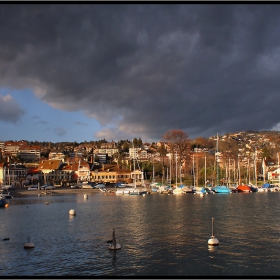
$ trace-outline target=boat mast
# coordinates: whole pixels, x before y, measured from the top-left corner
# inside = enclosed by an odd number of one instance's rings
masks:
[[[207,184],[206,175],[206,154],[205,157],[205,174],[204,172],[205,178],[205,189]]]
[[[278,171],[279,173],[279,153],[277,152],[278,166],[277,165],[278,169],[277,171],[278,179],[279,183],[278,183],[280,186],[280,177]]]
[[[177,188],[177,150],[175,156],[176,160],[175,164],[176,170],[175,174],[176,173],[175,185]]]
[[[216,181],[217,181],[216,183],[218,187],[219,184],[219,171],[218,156],[218,138],[219,140],[218,136],[218,132],[217,134],[217,138],[216,147],[216,173],[217,171],[216,177]]]
[[[240,167],[239,156],[240,156],[238,153],[238,184],[241,185],[241,180]]]
[[[230,172],[230,159],[229,157],[228,171],[228,187],[230,187],[230,178],[231,180],[230,175],[231,175]]]
[[[194,153],[193,156],[193,175],[194,187],[196,187],[196,182],[195,175],[195,171],[194,158]]]
[[[255,149],[254,158],[254,169],[255,183],[256,188],[257,186],[257,173],[256,158],[256,151]]]
[[[132,141],[133,155],[133,162],[134,174],[133,178],[134,182],[134,186],[136,189],[136,181],[135,166],[135,154],[133,140]]]
[[[172,161],[171,160],[173,156],[173,152],[171,157],[170,155],[170,186],[172,182],[171,179],[172,181]]]

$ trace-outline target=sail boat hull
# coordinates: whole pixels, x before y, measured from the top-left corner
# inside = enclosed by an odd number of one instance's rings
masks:
[[[217,187],[213,187],[212,190],[213,192],[218,193],[231,193],[231,190],[226,186],[215,186]]]
[[[251,192],[252,191],[250,187],[246,185],[240,185],[237,187],[237,191],[240,192]]]

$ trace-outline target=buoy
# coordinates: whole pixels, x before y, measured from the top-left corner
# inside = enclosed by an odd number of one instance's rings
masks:
[[[6,205],[5,203],[5,208],[9,207],[9,206],[8,202]]]
[[[116,242],[115,233],[115,229],[113,229],[112,238],[112,243],[107,247],[111,250],[116,250],[121,249],[121,245],[120,244]]]
[[[28,236],[27,240],[28,238],[28,242],[24,244],[24,248],[27,249],[36,247],[34,246],[36,245],[32,242],[30,242],[30,238]]]
[[[49,205],[49,202],[45,202],[45,205]]]
[[[217,238],[215,238],[214,233],[214,218],[212,218],[212,235],[210,239],[208,241],[208,245],[210,245],[214,246],[219,245],[219,242]]]
[[[74,209],[70,209],[72,210],[69,210],[69,215],[76,215],[76,213]]]
[[[88,195],[86,194],[84,194],[84,198],[87,199],[88,197]]]

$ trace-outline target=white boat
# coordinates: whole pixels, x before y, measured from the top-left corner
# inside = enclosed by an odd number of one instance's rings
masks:
[[[195,192],[194,187],[188,186],[183,186],[182,189],[183,192],[186,193],[194,193]]]
[[[116,194],[128,194],[128,195],[135,190],[135,188],[131,186],[129,188],[128,186],[124,188],[119,188],[116,192]]]
[[[173,189],[173,194],[184,194],[185,193],[182,189],[182,187],[178,187],[178,186]]]
[[[123,189],[117,189],[117,191],[115,193],[118,195],[123,195],[124,194]]]
[[[13,198],[11,194],[10,195],[10,191],[9,193],[6,189],[4,190],[0,190],[0,194],[2,198],[9,199]]]

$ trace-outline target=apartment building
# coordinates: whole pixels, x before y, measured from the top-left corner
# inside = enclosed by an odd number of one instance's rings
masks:
[[[16,142],[10,141],[6,141],[4,144],[4,154],[7,155],[16,156],[19,152],[19,150],[21,147],[28,146],[28,142],[26,141],[20,141]]]
[[[40,158],[40,146],[35,146],[21,145],[18,150],[18,154],[20,158],[20,159],[25,160],[33,160],[38,161]]]
[[[133,159],[136,158],[138,158],[138,152],[142,149],[140,148],[129,148],[129,157]]]
[[[99,148],[101,149],[97,149],[98,154],[106,154],[111,157],[112,156],[117,153],[118,153],[118,149],[112,148]]]

